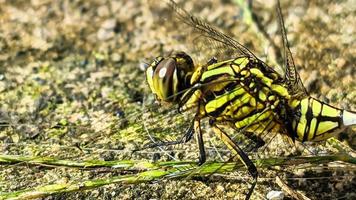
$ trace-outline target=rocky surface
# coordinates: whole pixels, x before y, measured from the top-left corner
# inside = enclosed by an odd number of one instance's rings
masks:
[[[145,128],[145,110],[153,101],[146,85],[142,68],[155,57],[179,49],[189,52],[194,46],[177,37],[182,30],[169,24],[171,20],[165,19],[162,23],[157,23],[166,13],[160,9],[161,3],[144,0],[132,1],[128,0],[106,1],[97,0],[51,1],[46,0],[16,1],[0,0],[0,82],[1,122],[11,124],[0,128],[0,146],[2,154],[16,155],[46,156],[76,160],[93,159],[109,160],[136,159],[152,159],[152,155],[143,154],[133,155],[130,151],[149,142]],[[312,95],[336,106],[356,110],[356,72],[355,68],[356,42],[356,5],[354,0],[314,1],[281,1],[291,47],[296,64],[307,89]],[[234,174],[227,177],[209,178],[205,180],[166,180],[156,183],[145,183],[134,185],[112,185],[80,192],[55,195],[47,199],[113,199],[210,199],[243,198],[242,189],[246,187],[246,179]],[[253,25],[244,19],[244,11],[233,1],[204,1],[182,1],[184,8],[235,37],[262,59],[273,62],[276,53]],[[356,198],[354,191],[356,182],[353,170],[336,166],[303,171],[297,167],[278,173],[281,177],[291,177],[288,182],[290,186],[314,199]],[[103,173],[87,170],[20,165],[16,166],[0,166],[0,191],[5,192],[15,191],[53,183],[112,176],[116,173]],[[266,30],[278,44],[279,38],[273,1],[256,1],[254,8]],[[263,171],[253,199],[263,199],[271,190],[279,190],[273,178],[273,172]],[[197,150],[194,145],[179,147],[184,150],[183,157],[195,159]],[[168,128],[176,123],[163,115],[157,114],[155,122]],[[342,135],[351,146],[355,145],[355,128]],[[279,150],[278,145],[269,152]],[[203,55],[208,48],[199,53]]]

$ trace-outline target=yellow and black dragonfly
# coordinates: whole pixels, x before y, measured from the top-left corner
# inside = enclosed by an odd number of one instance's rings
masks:
[[[294,141],[322,141],[338,134],[347,128],[356,124],[356,113],[334,107],[310,96],[304,87],[295,66],[289,46],[279,3],[277,3],[277,9],[284,47],[284,63],[283,67],[284,75],[281,74],[254,55],[251,51],[231,37],[220,32],[213,27],[193,16],[170,0],[169,5],[179,20],[189,26],[209,43],[217,44],[224,49],[226,53],[223,58],[234,55],[228,59],[223,60],[218,56],[212,58],[202,65],[195,65],[191,57],[182,51],[172,53],[166,57],[158,57],[146,68],[146,77],[148,85],[159,101],[177,105],[179,111],[193,110],[194,114],[191,124],[182,138],[176,141],[156,143],[150,146],[157,146],[172,145],[187,142],[194,136],[198,144],[200,156],[199,163],[203,164],[206,160],[206,154],[201,126],[201,120],[207,118],[217,137],[221,139],[230,150],[247,168],[254,181],[245,199],[249,199],[257,182],[258,174],[257,169],[244,150],[234,141],[235,136],[229,135],[224,131],[224,127],[230,127],[235,130],[235,135],[243,135],[252,140],[256,141],[256,148],[264,145],[265,139],[274,133],[282,134]]]

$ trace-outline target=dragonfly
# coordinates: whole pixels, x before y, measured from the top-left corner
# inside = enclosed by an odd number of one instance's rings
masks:
[[[285,136],[293,141],[305,142],[310,141],[314,142],[323,141],[342,132],[347,128],[356,125],[356,112],[337,108],[310,96],[304,86],[294,63],[292,54],[290,50],[279,1],[277,1],[277,9],[284,50],[283,75],[257,57],[247,48],[231,37],[225,34],[181,8],[173,0],[169,0],[168,4],[179,20],[189,26],[210,44],[214,43],[223,48],[226,56],[235,56],[222,60],[214,56],[201,65],[196,65],[188,54],[182,51],[176,51],[165,57],[158,57],[145,69],[148,86],[158,101],[166,103],[172,106],[177,105],[179,113],[193,109],[194,116],[184,136],[178,140],[153,144],[151,147],[156,146],[174,145],[189,142],[194,136],[199,150],[199,164],[206,163],[206,152],[203,139],[203,132],[201,126],[201,121],[207,118],[217,138],[221,139],[231,152],[244,164],[253,180],[245,199],[250,198],[256,185],[258,177],[258,170],[247,154],[234,139],[234,137],[226,133],[223,127],[229,127],[233,129],[236,135],[243,135],[261,144],[256,147],[263,146],[266,137],[274,132]]]

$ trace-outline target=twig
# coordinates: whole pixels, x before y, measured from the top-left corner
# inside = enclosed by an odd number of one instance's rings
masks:
[[[125,171],[129,171],[132,173],[104,179],[97,179],[79,182],[72,182],[56,184],[41,186],[34,188],[6,193],[0,193],[0,199],[25,199],[38,198],[56,194],[83,190],[100,187],[105,185],[117,183],[126,184],[137,184],[143,182],[147,182],[169,178],[177,178],[196,177],[208,175],[215,173],[223,173],[246,170],[241,162],[208,162],[199,167],[196,162],[186,161],[159,162],[153,163],[146,161],[134,161],[130,160],[124,161],[102,161],[96,160],[80,161],[62,160],[53,158],[6,155],[0,155],[0,164],[5,165],[11,165],[20,163],[34,165],[45,165],[55,167],[96,168],[103,167],[108,167],[111,169],[119,169]],[[252,161],[260,168],[267,168],[275,166],[289,166],[309,163],[317,165],[337,161],[342,161],[354,164],[356,163],[356,158],[345,154],[338,155],[305,157],[277,158],[256,159]]]
[[[112,161],[92,160],[79,161],[58,159],[57,158],[41,157],[30,156],[14,155],[0,155],[0,164],[4,165],[5,164],[17,164],[22,163],[28,165],[45,165],[49,167],[62,167],[85,168],[97,168],[108,167],[117,169],[132,170],[150,170],[160,168],[172,167],[189,166],[197,167],[196,162],[192,161],[180,161],[158,162],[153,163],[153,162],[138,160],[116,160]],[[341,161],[352,164],[356,164],[356,158],[347,154],[343,153],[344,154],[328,155],[314,156],[306,157],[308,156],[292,157],[284,157],[268,158],[254,159],[253,161],[257,167],[262,168],[266,168],[274,166],[287,166],[304,164],[308,163],[313,164],[321,164],[338,161]],[[207,166],[212,167],[215,165],[221,165],[235,167],[240,168],[242,165],[238,162],[208,162],[202,166]]]
[[[309,198],[302,194],[296,191],[291,188],[281,179],[277,175],[276,180],[276,182],[281,188],[295,199],[300,200],[310,200]]]

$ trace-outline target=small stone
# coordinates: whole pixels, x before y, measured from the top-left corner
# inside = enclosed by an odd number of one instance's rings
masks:
[[[101,25],[101,27],[98,31],[97,34],[97,38],[100,40],[108,40],[114,37],[115,33],[114,34],[114,30],[117,24],[115,19],[107,19],[109,20],[105,20]]]
[[[20,139],[20,136],[17,134],[12,134],[11,137],[13,143],[18,143]]]
[[[114,37],[114,32],[112,31],[108,31],[104,29],[99,29],[97,33],[97,38],[102,41],[107,40],[108,40]]]
[[[112,61],[117,62],[121,61],[122,59],[122,58],[121,54],[115,53],[114,52],[111,56]]]
[[[219,185],[216,187],[216,192],[220,193],[224,193],[225,192],[225,188],[223,186]]]
[[[345,66],[346,64],[346,60],[342,58],[338,58],[335,60],[337,68],[339,69]]]
[[[2,92],[6,90],[6,83],[2,81],[0,83],[0,92]]]
[[[342,190],[344,186],[345,185],[341,182],[335,184],[335,188],[340,191],[342,191]]]
[[[111,28],[111,30],[115,28],[116,26],[116,19],[107,19],[109,20],[105,20],[101,25],[101,28],[104,28],[110,30]]]
[[[108,16],[110,13],[108,8],[105,4],[104,6],[100,6],[98,9],[98,11],[97,11],[99,16],[102,17]]]
[[[269,192],[266,197],[268,200],[283,200],[284,198],[284,193],[281,191],[275,191],[273,190]]]

